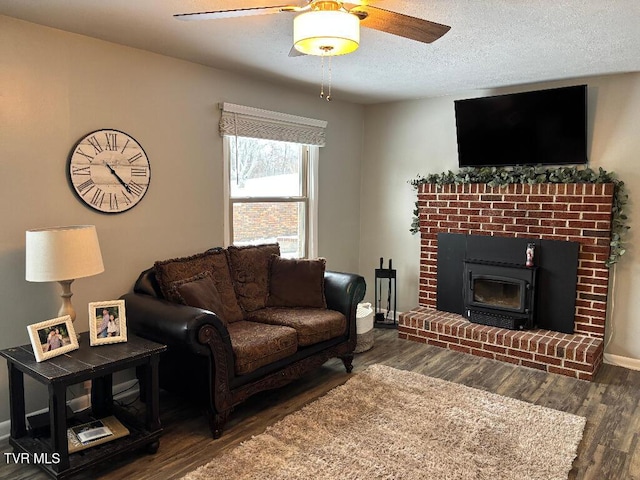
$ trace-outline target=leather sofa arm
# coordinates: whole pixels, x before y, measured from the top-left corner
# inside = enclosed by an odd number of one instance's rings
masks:
[[[148,295],[136,293],[128,293],[119,298],[125,300],[126,318],[127,327],[135,334],[153,341],[180,348],[188,348],[195,354],[209,356],[211,352],[209,346],[201,343],[198,339],[199,332],[204,325],[210,325],[218,332],[226,351],[231,352],[231,344],[227,328],[216,314],[202,309],[178,304]]]
[[[366,283],[362,276],[354,274],[329,271],[326,271],[324,276],[325,286],[325,296],[328,308],[343,313],[349,322],[355,322],[355,313],[358,303],[362,301],[365,295],[366,289]]]

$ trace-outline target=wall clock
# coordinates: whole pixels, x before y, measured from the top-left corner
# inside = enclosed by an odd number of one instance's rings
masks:
[[[147,192],[150,181],[150,165],[149,160],[142,146],[131,136],[121,131],[110,129],[102,129],[84,135],[74,146],[69,156],[68,173],[73,188],[79,199],[95,210],[106,213],[119,213],[129,210],[139,203]]]

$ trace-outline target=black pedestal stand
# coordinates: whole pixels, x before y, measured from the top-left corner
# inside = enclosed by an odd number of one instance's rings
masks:
[[[389,260],[389,265],[387,269],[383,269],[383,258],[380,258],[380,268],[375,269],[375,307],[374,328],[397,328],[398,325],[396,315],[397,315],[396,302],[396,270],[392,268],[392,259]],[[387,305],[386,312],[383,312],[381,307],[382,295],[382,285],[387,283]],[[393,310],[391,310],[391,305],[393,297]]]

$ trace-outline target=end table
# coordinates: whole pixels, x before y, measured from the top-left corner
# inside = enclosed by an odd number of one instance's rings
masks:
[[[100,463],[120,456],[125,452],[144,447],[152,454],[157,451],[162,430],[159,415],[159,400],[158,367],[160,355],[168,347],[130,334],[127,342],[91,347],[86,336],[82,339],[79,349],[39,363],[35,361],[31,344],[0,350],[0,355],[7,359],[9,374],[11,432],[9,441],[16,453],[24,452],[37,459],[57,459],[37,464],[55,479],[62,479]],[[66,387],[91,380],[91,414],[98,419],[114,414],[130,431],[129,435],[98,446],[69,455],[67,439]],[[38,438],[30,435],[26,428],[25,409],[24,373],[48,387],[50,437]],[[113,404],[112,389],[112,373],[135,367],[140,386],[141,397],[146,406],[145,418],[138,418]]]

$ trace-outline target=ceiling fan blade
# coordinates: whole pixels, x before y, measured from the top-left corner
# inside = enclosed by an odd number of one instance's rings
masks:
[[[370,28],[400,36],[406,38],[425,43],[430,43],[438,39],[450,30],[451,27],[437,23],[367,5],[344,4],[347,9],[361,18],[361,25]]]
[[[218,19],[239,17],[257,15],[273,14],[283,12],[296,12],[303,8],[286,4],[281,5],[264,7],[257,7],[237,9],[202,12],[175,14],[174,18],[187,21]]]

